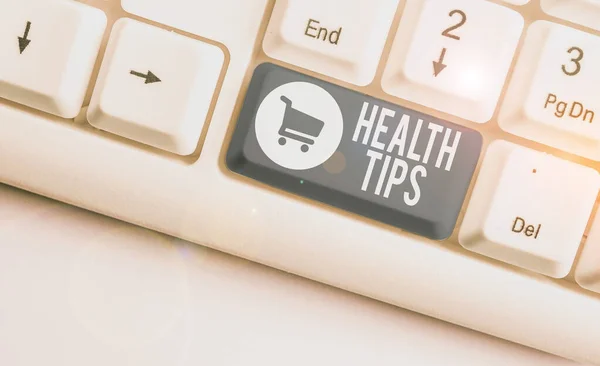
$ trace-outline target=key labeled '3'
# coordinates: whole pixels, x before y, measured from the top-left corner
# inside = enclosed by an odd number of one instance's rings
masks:
[[[582,121],[590,123],[594,122],[595,114],[594,110],[586,109],[582,103],[575,101],[567,101],[558,99],[557,95],[548,92],[544,106],[544,109],[549,109],[554,110],[554,115],[559,118],[581,119]]]
[[[510,84],[505,101],[499,115],[499,124],[505,130],[514,134],[559,148],[591,159],[600,160],[600,124],[596,116],[600,109],[597,89],[600,84],[600,73],[597,66],[600,62],[600,38],[575,29],[545,21],[537,21],[529,28],[523,49]]]

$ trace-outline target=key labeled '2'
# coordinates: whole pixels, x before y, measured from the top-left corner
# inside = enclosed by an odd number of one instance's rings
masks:
[[[485,123],[491,118],[496,106],[522,32],[524,22],[522,17],[518,12],[500,5],[485,1],[475,0],[418,0],[407,2],[396,35],[382,81],[383,89],[389,94],[479,123]]]

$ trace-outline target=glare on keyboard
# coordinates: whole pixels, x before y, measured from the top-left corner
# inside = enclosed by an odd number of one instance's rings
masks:
[[[482,99],[486,97],[486,93],[490,89],[486,88],[489,84],[488,76],[490,71],[485,68],[483,64],[476,64],[478,65],[471,64],[470,67],[463,69],[457,79],[457,83],[455,87],[455,92],[458,94],[479,96]]]
[[[406,4],[384,73],[382,83],[383,89],[391,95],[414,102],[479,123],[485,123],[492,117],[524,25],[523,17],[516,12],[499,5],[484,1],[460,0],[451,2],[443,0],[410,1]],[[503,29],[502,33],[496,30]]]

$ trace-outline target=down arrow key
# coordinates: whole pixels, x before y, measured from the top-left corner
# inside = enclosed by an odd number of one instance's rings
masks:
[[[434,77],[437,77],[447,66],[448,65],[444,64],[444,60],[446,53],[446,48],[443,48],[439,57],[438,61],[433,61],[434,75]]]
[[[18,39],[20,54],[24,54],[23,53],[30,43],[31,41],[28,37],[30,30],[31,26],[31,22],[29,20],[26,24],[26,26],[23,37],[18,37]]]

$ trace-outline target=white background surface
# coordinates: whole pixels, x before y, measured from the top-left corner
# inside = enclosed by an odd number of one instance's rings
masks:
[[[574,363],[306,280],[172,238],[0,185],[0,365],[118,366],[123,365],[259,365],[263,366],[324,365],[407,365],[566,366]]]

